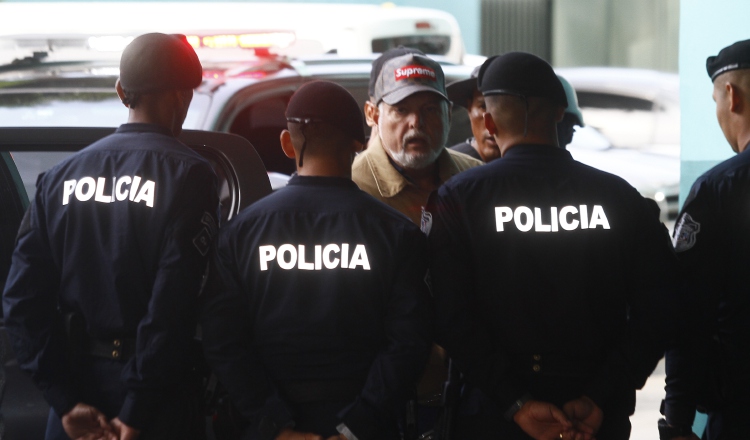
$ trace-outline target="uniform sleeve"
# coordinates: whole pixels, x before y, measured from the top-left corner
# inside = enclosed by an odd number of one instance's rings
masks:
[[[60,280],[60,276],[53,261],[46,233],[42,191],[39,189],[21,224],[3,297],[5,326],[21,368],[31,374],[33,380],[42,391],[46,400],[60,417],[68,412],[79,400],[74,388],[66,351],[66,339],[62,318],[57,309],[57,298]]]
[[[409,395],[424,369],[432,345],[433,311],[429,298],[429,291],[425,280],[427,272],[427,241],[422,233],[414,229],[396,252],[400,259],[394,263],[398,269],[388,304],[384,324],[387,346],[376,356],[362,391],[354,403],[339,414],[343,422],[354,434],[358,440],[368,440],[382,437],[378,430],[383,424],[380,419],[387,419],[404,407]]]
[[[470,240],[466,233],[466,220],[461,203],[456,202],[445,186],[431,196],[427,209],[432,217],[432,225],[428,234],[430,246],[430,272],[436,312],[436,342],[443,346],[464,375],[467,382],[479,388],[502,408],[508,408],[519,398],[527,392],[510,371],[509,357],[492,343],[489,332],[475,316],[476,309],[472,254]]]
[[[197,302],[207,265],[207,256],[216,232],[219,204],[216,177],[208,164],[200,164],[192,167],[184,178],[182,190],[173,204],[174,208],[162,240],[160,257],[147,312],[138,325],[135,357],[129,361],[124,370],[123,375],[128,391],[119,415],[120,420],[136,428],[144,428],[160,401],[160,394],[166,386],[178,384],[187,369],[192,341],[195,335]]]
[[[682,315],[678,299],[678,262],[670,242],[668,232],[643,198],[636,196],[637,202],[631,208],[631,233],[625,238],[626,262],[627,303],[628,311],[626,328],[620,340],[611,347],[604,365],[585,388],[583,392],[601,407],[610,399],[622,399],[623,393],[630,393],[642,387],[664,354],[668,344],[674,341]]]
[[[683,337],[666,353],[666,395],[664,403],[664,413],[668,422],[675,427],[692,425],[700,393],[698,385],[708,377],[708,361],[719,362],[708,355],[714,325],[717,317],[719,297],[723,284],[725,267],[721,264],[723,258],[721,250],[724,246],[720,240],[722,227],[720,223],[721,213],[714,202],[716,195],[706,181],[694,184],[676,223],[673,240],[685,279],[685,297],[682,302],[687,306],[686,330]]]
[[[243,416],[259,433],[261,439],[274,439],[281,427],[294,427],[292,410],[282,398],[278,389],[266,372],[257,352],[252,347],[252,322],[247,301],[247,292],[243,289],[233,250],[236,239],[227,228],[221,232],[216,248],[216,253],[212,261],[209,288],[202,301],[200,319],[203,347],[209,364],[219,380],[227,389],[236,407]]]

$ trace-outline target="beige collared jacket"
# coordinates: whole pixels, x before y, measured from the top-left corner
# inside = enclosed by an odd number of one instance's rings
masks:
[[[426,204],[431,191],[419,188],[410,182],[394,167],[382,145],[379,138],[372,138],[367,149],[356,157],[353,163],[352,178],[359,188],[406,215],[416,224],[420,224],[422,209]],[[484,164],[482,162],[462,153],[445,148],[437,159],[439,179],[441,184],[454,175],[467,169]]]

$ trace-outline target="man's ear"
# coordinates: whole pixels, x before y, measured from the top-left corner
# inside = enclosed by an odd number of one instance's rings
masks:
[[[483,116],[484,120],[485,126],[489,133],[494,136],[497,132],[497,128],[490,112],[485,112]]]
[[[729,107],[730,112],[735,113],[741,113],[743,109],[744,105],[744,96],[741,90],[735,85],[731,83],[727,82],[725,86],[727,95],[728,95],[730,108]]]
[[[121,85],[120,80],[119,78],[118,78],[115,85],[116,92],[123,105],[129,108],[128,104],[125,104],[125,100],[126,98],[125,93]]]
[[[286,128],[281,132],[280,139],[281,147],[284,153],[287,157],[292,159],[296,158],[296,152],[295,152],[291,137],[291,133]]]
[[[366,101],[364,105],[364,111],[366,122],[369,127],[373,127],[377,125],[377,121],[379,116],[379,111],[377,106],[370,101]]]

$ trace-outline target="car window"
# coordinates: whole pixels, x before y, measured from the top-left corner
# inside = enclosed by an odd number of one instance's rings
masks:
[[[281,131],[286,128],[285,110],[288,102],[291,97],[291,93],[284,93],[264,99],[246,107],[237,114],[228,130],[232,133],[242,136],[255,146],[267,170],[291,175],[296,169],[294,161],[286,156],[282,151],[279,140]]]
[[[427,54],[442,55],[448,54],[451,44],[451,40],[450,36],[444,35],[426,35],[422,36],[416,35],[407,35],[403,36],[392,37],[372,39],[372,53],[382,53],[390,49],[402,46],[414,48],[418,49]]]
[[[0,93],[0,126],[12,127],[55,126],[63,126],[72,127],[79,126],[112,127],[127,119],[127,109],[123,106],[112,87],[111,91],[103,92],[68,92],[62,93],[50,91],[25,91]]]
[[[222,206],[222,220],[229,220],[247,205],[271,192],[270,182],[260,158],[251,145],[239,137],[228,134],[188,130],[183,130],[180,139],[210,162],[219,178],[219,187]],[[0,152],[11,158],[17,171],[17,177],[29,198],[33,198],[37,178],[39,174],[49,169],[72,154],[112,132],[112,128],[101,129],[89,128],[37,128],[0,128]]]
[[[653,101],[646,99],[606,92],[577,91],[579,103],[585,124],[596,128],[611,142],[612,146],[620,148],[642,148],[654,144],[659,111],[654,111],[655,106]],[[639,128],[635,131],[633,127]]]
[[[590,108],[607,109],[629,111],[652,111],[654,108],[654,103],[650,100],[616,94],[596,92],[577,91],[578,103],[580,108]]]

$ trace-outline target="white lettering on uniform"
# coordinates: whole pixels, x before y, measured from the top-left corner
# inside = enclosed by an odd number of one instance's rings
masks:
[[[534,208],[534,228],[536,232],[551,232],[551,225],[544,225],[540,208]]]
[[[590,218],[588,205],[581,205],[577,207],[573,206],[555,207],[549,207],[550,223],[544,224],[545,218],[542,213],[543,208],[531,208],[524,206],[520,206],[514,209],[504,206],[494,208],[496,228],[497,232],[504,232],[506,223],[513,222],[518,230],[522,232],[529,232],[533,228],[535,232],[559,232],[559,228],[568,231],[579,229],[610,229],[610,225],[602,205],[593,205]],[[573,216],[578,215],[578,220]]]
[[[303,245],[299,245],[298,260],[298,266],[297,264],[298,269],[305,270],[314,270],[314,265],[313,263],[309,263],[305,261],[305,246]]]
[[[364,270],[371,270],[366,248],[363,244],[355,244],[353,252],[349,255],[349,244],[344,243],[340,246],[336,244],[320,245],[314,245],[314,263],[306,261],[305,245],[283,244],[277,248],[272,245],[262,245],[258,247],[259,253],[259,263],[261,271],[267,271],[271,262],[275,260],[280,269],[289,270],[296,268],[302,270],[317,270],[342,268],[355,269],[360,267]],[[340,258],[332,258],[332,254],[340,254]]]
[[[513,212],[511,208],[507,207],[495,207],[496,221],[496,228],[499,233],[505,230],[503,224],[510,221],[513,216]]]
[[[132,176],[112,177],[112,186],[108,189],[107,178],[103,177],[94,178],[86,176],[78,180],[67,180],[63,182],[62,205],[68,205],[72,195],[77,201],[86,202],[92,199],[96,202],[103,203],[110,203],[128,200],[135,203],[145,202],[146,206],[153,207],[155,203],[156,185],[155,181],[147,180],[140,186],[141,176]]]
[[[70,197],[73,193],[75,189],[76,185],[76,180],[67,180],[69,181],[64,181],[63,186],[63,196],[62,205],[67,205],[69,202]]]
[[[514,219],[516,226],[519,230],[523,232],[527,232],[531,230],[533,226],[534,221],[534,217],[532,212],[530,208],[523,206],[519,206],[514,212]],[[522,221],[521,216],[525,216],[525,221]]]
[[[370,267],[365,247],[361,244],[356,245],[356,246],[349,265],[348,268],[350,269],[354,269],[358,266],[362,266],[364,270],[370,270]]]
[[[579,225],[579,221],[575,219],[571,222],[567,222],[567,214],[577,214],[578,212],[577,208],[573,206],[565,206],[560,210],[559,219],[560,224],[564,230],[568,230],[569,231],[577,229]]]
[[[106,184],[106,179],[100,176],[97,180],[95,197],[95,201],[105,203],[112,203],[112,197],[109,195],[104,195],[104,191]]]
[[[330,244],[324,247],[323,254],[324,258],[323,263],[327,269],[333,269],[339,266],[339,258],[330,259],[331,252],[337,253],[341,252],[339,246],[335,244]]]
[[[92,177],[85,177],[80,179],[76,185],[75,194],[76,198],[80,201],[88,201],[94,195],[96,188],[96,183]],[[86,189],[84,193],[84,186]]]
[[[132,178],[129,176],[124,176],[116,180],[118,181],[115,186],[115,196],[118,201],[125,201],[128,197],[128,190],[123,191],[122,189],[123,185],[130,185],[132,182]]]
[[[276,256],[276,248],[271,245],[263,245],[259,247],[260,259],[260,270],[263,271],[268,270],[268,262],[273,261]]]
[[[277,262],[279,266],[283,269],[288,270],[293,269],[296,264],[297,256],[297,250],[293,245],[289,244],[285,244],[280,246],[277,253]],[[288,261],[284,259],[284,254],[289,253],[290,257]]]
[[[610,229],[609,223],[604,213],[603,208],[599,205],[594,205],[591,216],[591,220],[589,224],[590,229],[596,228],[596,226],[601,225],[605,229]]]

